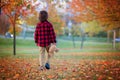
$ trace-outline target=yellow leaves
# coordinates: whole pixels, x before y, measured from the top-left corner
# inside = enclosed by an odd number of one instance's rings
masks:
[[[112,77],[108,77],[108,80],[113,80],[113,78]]]
[[[79,71],[79,74],[84,74],[84,72],[83,71]]]
[[[96,20],[92,21],[88,21],[90,22],[86,23],[87,22],[81,23],[81,27],[86,31],[84,32],[87,32],[89,36],[93,36],[101,31],[103,31],[103,28],[99,25],[98,21],[94,21]]]
[[[22,30],[22,28],[18,25],[16,25],[16,30],[15,30],[17,34],[18,35]],[[8,32],[11,32],[9,33],[13,34],[13,26],[11,25]]]
[[[23,24],[25,22],[22,20],[17,20],[16,23],[19,24]]]

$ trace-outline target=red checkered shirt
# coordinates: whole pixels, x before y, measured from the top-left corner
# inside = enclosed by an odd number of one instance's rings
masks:
[[[45,47],[51,44],[52,43],[56,43],[56,37],[53,27],[51,23],[47,21],[43,21],[45,22],[39,22],[36,27],[35,34],[34,36],[35,42],[37,45],[38,46]]]

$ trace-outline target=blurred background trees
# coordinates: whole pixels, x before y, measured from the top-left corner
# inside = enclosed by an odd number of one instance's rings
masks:
[[[54,28],[57,35],[58,36],[67,36],[67,38],[72,39],[74,47],[75,47],[75,41],[76,37],[80,37],[80,41],[82,41],[81,45],[82,44],[86,37],[104,37],[108,38],[108,42],[112,42],[112,40],[115,41],[115,39],[120,37],[120,4],[119,6],[120,2],[119,0],[18,0],[20,1],[12,0],[1,0],[1,4],[0,7],[1,11],[1,15],[5,15],[1,17],[0,18],[1,20],[0,25],[4,25],[2,26],[0,26],[0,34],[5,35],[5,33],[9,31],[12,35],[13,34],[14,28],[13,26],[16,26],[15,32],[17,33],[17,36],[21,37],[21,35],[24,39],[29,36],[33,38],[33,36],[36,25],[39,21],[38,19],[39,11],[44,10],[48,11],[49,16],[49,20],[53,25]],[[7,26],[3,28],[3,26]],[[2,18],[5,17],[4,19]]]
[[[40,20],[38,20],[38,15],[40,10],[47,10],[49,14],[49,21],[53,23],[55,30],[56,33],[60,35],[62,34],[63,35],[65,27],[66,26],[68,27],[69,20],[71,20],[72,24],[75,25],[80,24],[80,26],[87,25],[85,28],[85,32],[87,32],[89,36],[93,36],[94,33],[96,35],[98,32],[111,30],[119,28],[120,18],[119,5],[120,1],[118,0],[98,0],[94,1],[86,0],[64,0],[66,1],[60,0],[30,0],[20,0],[16,2],[14,1],[16,0],[9,0],[9,2],[6,0],[1,0],[2,15],[4,14],[9,21],[8,21],[10,24],[14,23],[14,19],[13,17],[14,13],[14,9],[16,9],[16,18],[15,22],[16,21],[20,20],[24,22],[21,24],[25,23],[28,25],[35,27],[36,23]],[[96,31],[91,32],[90,33],[91,29],[93,29]],[[97,29],[97,30],[94,29],[98,28]],[[36,7],[34,6],[37,5]],[[79,35],[79,32],[78,33]]]
[[[93,1],[89,0],[71,0],[73,1],[69,2],[70,8],[68,8],[69,12],[70,10],[73,15],[74,13],[74,16],[72,18],[74,21],[78,23],[83,22],[88,22],[88,23],[94,20],[97,20],[98,22],[105,31],[108,31],[107,34],[108,32],[107,36],[109,40],[110,38],[110,32],[114,32],[112,33],[113,35],[113,39],[114,45],[115,47],[115,39],[120,37],[120,10],[119,12],[120,8],[120,1],[118,0],[91,0]],[[93,27],[88,27],[91,28]],[[96,31],[97,33],[97,30]]]
[[[14,30],[14,28],[15,27],[17,28],[19,26],[14,26],[17,24],[17,21],[21,19],[27,15],[31,13],[32,9],[34,9],[34,5],[33,7],[32,4],[30,0],[23,0],[25,1],[21,0],[18,1],[14,0],[1,0],[1,1],[0,5],[4,5],[0,7],[1,9],[1,14],[4,14],[7,18],[7,19],[11,25],[10,29],[11,29],[12,26]],[[13,30],[10,30],[10,31],[12,34],[13,32],[12,33]],[[21,30],[20,31],[16,30],[16,31],[20,32]],[[20,27],[19,28],[20,30]]]
[[[71,0],[73,1],[69,3],[70,7],[72,13],[75,14],[73,18],[76,22],[83,22],[95,20],[98,20],[103,27],[106,27],[107,30],[110,30],[115,28],[119,28],[120,26],[119,27],[120,17],[120,13],[119,9],[120,5],[119,6],[120,2],[119,0],[91,0],[93,1],[87,0]]]

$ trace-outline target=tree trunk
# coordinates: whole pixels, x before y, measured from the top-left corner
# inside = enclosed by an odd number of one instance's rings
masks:
[[[115,40],[116,36],[116,32],[117,31],[113,30],[113,49],[117,48],[116,47],[116,43]]]
[[[16,15],[15,13],[14,20],[13,27],[13,31],[14,35],[13,33],[14,36],[13,39],[14,37],[13,42],[13,54],[16,55],[16,33],[15,29],[16,25]]]
[[[110,40],[110,31],[107,31],[107,41],[109,44]]]
[[[72,36],[73,47],[75,48],[75,43],[74,36]]]
[[[84,34],[83,32],[81,39],[81,45],[80,49],[84,48],[83,47],[84,39]]]
[[[0,16],[1,14],[1,10],[2,12],[1,8],[2,10],[1,5],[1,0],[0,1]]]
[[[119,38],[120,37],[119,33],[119,29],[120,28],[116,29],[116,38]]]
[[[85,36],[84,30],[81,26],[80,30],[81,34],[81,44],[80,49],[84,48],[83,47],[84,40]]]

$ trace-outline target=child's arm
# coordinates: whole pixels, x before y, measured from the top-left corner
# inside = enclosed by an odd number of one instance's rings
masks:
[[[35,43],[39,42],[38,41],[38,34],[37,29],[38,31],[37,26],[35,30],[34,37]]]
[[[50,26],[50,33],[51,43],[57,44],[56,43],[56,37],[52,24]]]

